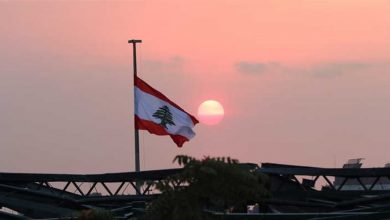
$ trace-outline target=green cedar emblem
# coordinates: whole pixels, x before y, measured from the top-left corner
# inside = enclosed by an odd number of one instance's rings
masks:
[[[162,106],[164,107],[160,107],[152,116],[161,120],[160,125],[167,129],[167,124],[170,125],[175,125],[174,120],[173,122],[172,114],[169,109],[168,106]]]

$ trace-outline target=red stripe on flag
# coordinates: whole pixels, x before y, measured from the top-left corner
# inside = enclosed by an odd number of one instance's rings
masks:
[[[160,92],[155,89],[149,85],[144,81],[138,77],[135,77],[134,79],[134,83],[136,87],[137,87],[144,92],[145,92],[151,95],[155,96],[160,99],[166,102],[167,102],[176,108],[186,113],[191,119],[194,125],[200,122],[195,118],[195,117],[188,113],[176,104],[170,100],[164,95]]]
[[[147,130],[149,133],[158,135],[162,136],[165,135],[169,135],[172,139],[177,145],[178,147],[182,147],[184,143],[184,142],[189,141],[186,137],[179,135],[173,135],[167,132],[162,126],[155,123],[151,121],[140,119],[136,114],[135,116],[135,121],[136,129],[143,130]]]

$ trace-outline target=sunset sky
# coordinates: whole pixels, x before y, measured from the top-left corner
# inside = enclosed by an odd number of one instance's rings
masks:
[[[321,0],[304,1],[264,0],[230,1],[226,0],[112,1],[0,1],[0,172],[100,173],[134,171],[133,97],[132,74],[132,47],[126,42],[130,39],[142,39],[143,43],[138,45],[138,68],[139,76],[195,116],[200,103],[209,99],[217,100],[224,106],[225,116],[222,122],[213,126],[200,124],[195,127],[196,137],[178,149],[169,137],[154,136],[144,131],[140,131],[141,153],[141,170],[173,168],[172,160],[176,154],[186,154],[198,157],[205,155],[233,157],[243,162],[268,162],[330,167],[340,167],[349,158],[365,157],[365,166],[382,166],[390,160],[390,0]]]

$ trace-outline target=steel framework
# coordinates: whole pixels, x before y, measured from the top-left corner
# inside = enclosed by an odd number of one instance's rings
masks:
[[[390,179],[390,168],[344,168],[340,169],[297,166],[269,163],[264,163],[256,170],[269,176],[272,197],[263,201],[261,214],[214,213],[210,211],[210,214],[223,219],[368,219],[383,219],[390,218],[390,190],[377,190],[380,178]],[[169,176],[179,173],[182,169],[167,169],[150,171],[86,175],[7,173],[0,173],[0,207],[4,207],[18,212],[18,215],[7,212],[0,211],[0,219],[61,218],[74,218],[79,210],[97,208],[109,209],[118,219],[127,219],[144,213],[146,204],[158,197],[159,192],[155,187],[155,183],[166,181]],[[358,182],[363,190],[348,190],[344,185],[351,180]],[[186,184],[170,182],[175,186],[184,188]],[[338,185],[333,182],[337,178],[342,179]],[[371,182],[362,181],[370,177]]]

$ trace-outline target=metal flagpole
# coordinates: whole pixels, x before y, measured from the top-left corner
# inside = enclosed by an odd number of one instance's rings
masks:
[[[134,125],[135,149],[135,171],[138,172],[140,171],[140,162],[139,143],[139,132],[136,126],[136,122],[134,120]],[[129,44],[133,44],[133,63],[134,79],[134,81],[137,76],[137,68],[136,51],[136,44],[138,43],[142,43],[142,40],[137,40],[133,39],[128,41]],[[134,105],[135,103],[135,92],[134,94]]]

